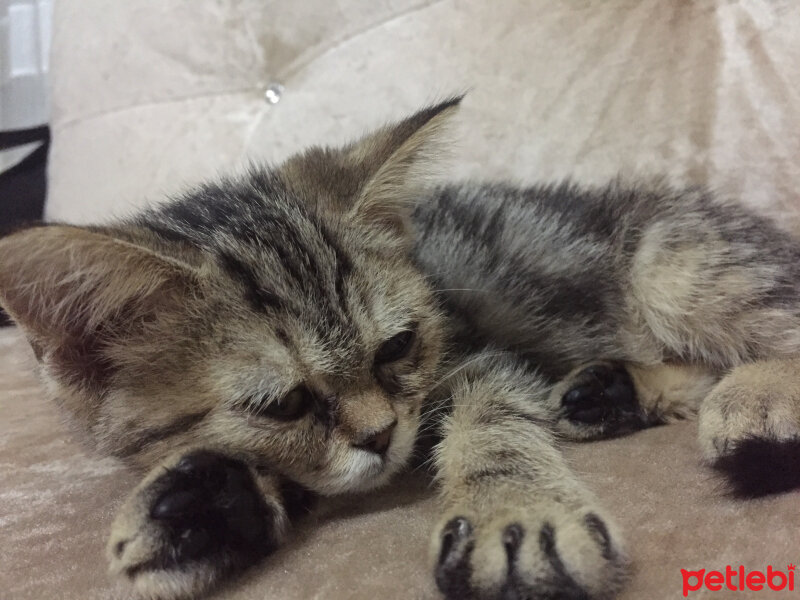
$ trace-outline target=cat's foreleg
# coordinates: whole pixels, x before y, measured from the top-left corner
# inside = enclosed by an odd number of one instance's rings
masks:
[[[108,545],[108,553],[111,571],[129,578],[140,597],[162,599],[191,598],[211,587],[223,577],[256,562],[278,547],[286,537],[289,526],[286,487],[276,476],[258,472],[249,464],[215,451],[199,449],[176,454],[154,468],[132,492],[116,516]]]
[[[628,560],[618,531],[593,496],[571,472],[555,444],[552,430],[555,414],[546,405],[550,386],[509,355],[488,352],[466,358],[463,367],[449,379],[452,411],[442,422],[442,440],[436,449],[435,458],[445,511],[432,540],[437,585],[447,598],[611,598],[626,579]]]

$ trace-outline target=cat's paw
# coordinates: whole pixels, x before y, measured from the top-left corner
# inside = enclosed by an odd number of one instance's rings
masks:
[[[140,595],[147,598],[167,599],[193,597],[215,583],[224,574],[253,563],[277,547],[288,529],[288,520],[276,485],[260,477],[256,480],[248,466],[237,460],[209,451],[195,451],[173,460],[172,464],[155,469],[136,489],[123,506],[113,525],[108,547],[111,570],[129,578]]]
[[[569,508],[554,501],[547,504],[507,509],[492,515],[480,517],[467,511],[456,511],[446,518],[434,539],[435,575],[438,588],[448,600],[532,600],[536,599],[563,600],[595,600],[612,598],[626,580],[629,562],[612,525],[595,510],[585,507]]]
[[[625,369],[621,366],[610,363],[598,362],[573,371],[554,390],[554,401],[558,403],[559,419],[557,425],[562,434],[573,439],[592,439],[612,436],[640,429],[646,425],[644,415],[638,403],[634,383]]]
[[[726,477],[733,495],[741,497],[754,497],[786,491],[800,486],[800,375],[797,371],[797,361],[772,361],[763,363],[753,363],[739,367],[723,379],[702,404],[699,415],[699,439],[704,458]]]

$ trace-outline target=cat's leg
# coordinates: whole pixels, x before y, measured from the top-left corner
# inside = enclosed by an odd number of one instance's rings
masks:
[[[702,404],[699,416],[699,438],[704,458],[726,475],[736,496],[749,497],[785,491],[800,486],[800,359],[786,359],[755,362],[737,367],[725,377]]]
[[[647,427],[692,417],[696,414],[701,402],[719,381],[719,375],[712,369],[698,365],[665,364],[645,365],[607,361],[596,361],[576,368],[552,388],[547,402],[558,415],[556,430],[565,438],[577,440],[599,439],[623,434]]]
[[[507,354],[489,353],[469,357],[448,383],[453,411],[442,421],[442,440],[436,450],[435,458],[445,511],[433,538],[436,584],[448,599],[553,598],[609,598],[620,588],[626,577],[628,562],[618,531],[594,497],[570,471],[557,447],[551,429],[555,416],[545,401],[550,391],[549,386]]]
[[[736,491],[745,495],[756,495],[800,486],[800,465],[797,448],[797,425],[800,412],[800,280],[800,243],[768,222],[734,207],[688,196],[677,210],[669,210],[642,229],[631,259],[626,304],[627,319],[618,338],[629,355],[656,353],[714,366],[728,373],[700,405],[700,441],[706,457],[729,475]]]
[[[108,545],[111,571],[127,577],[141,597],[164,599],[193,597],[212,586],[223,576],[254,563],[275,549],[285,538],[289,525],[286,491],[276,477],[259,473],[241,461],[210,450],[192,450],[174,455],[152,470],[133,491],[117,514]]]

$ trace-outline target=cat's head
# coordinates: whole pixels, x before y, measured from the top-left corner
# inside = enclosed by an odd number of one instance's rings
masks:
[[[253,169],[245,176],[199,187],[177,200],[126,221],[98,227],[44,226],[27,229],[0,240],[0,302],[24,330],[38,359],[49,391],[90,433],[102,450],[147,466],[175,450],[196,446],[217,449],[278,471],[306,487],[324,493],[366,489],[382,483],[408,461],[419,424],[421,403],[433,383],[442,345],[442,321],[429,286],[410,260],[410,216],[421,171],[430,159],[431,142],[459,100],[452,100],[424,110],[340,149],[313,148],[273,169]]]

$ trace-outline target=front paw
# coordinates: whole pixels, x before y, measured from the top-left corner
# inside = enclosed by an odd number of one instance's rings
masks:
[[[268,480],[257,482],[249,468],[242,462],[211,451],[195,451],[175,459],[170,465],[156,469],[137,488],[125,504],[113,524],[108,550],[112,571],[128,577],[142,596],[152,598],[192,597],[216,582],[225,573],[251,564],[274,549],[285,535],[288,520],[277,489]]]
[[[612,598],[625,581],[629,562],[612,526],[595,510],[585,507],[569,508],[554,501],[545,505],[506,509],[487,518],[457,510],[447,517],[434,540],[436,561],[435,574],[437,586],[448,600],[531,600],[535,599],[564,600],[594,600]]]
[[[622,366],[609,363],[595,363],[576,370],[566,377],[554,390],[559,404],[559,418],[558,426],[564,434],[573,439],[593,439],[618,435],[636,430],[646,426],[646,420],[637,400],[635,387],[630,376]]]

